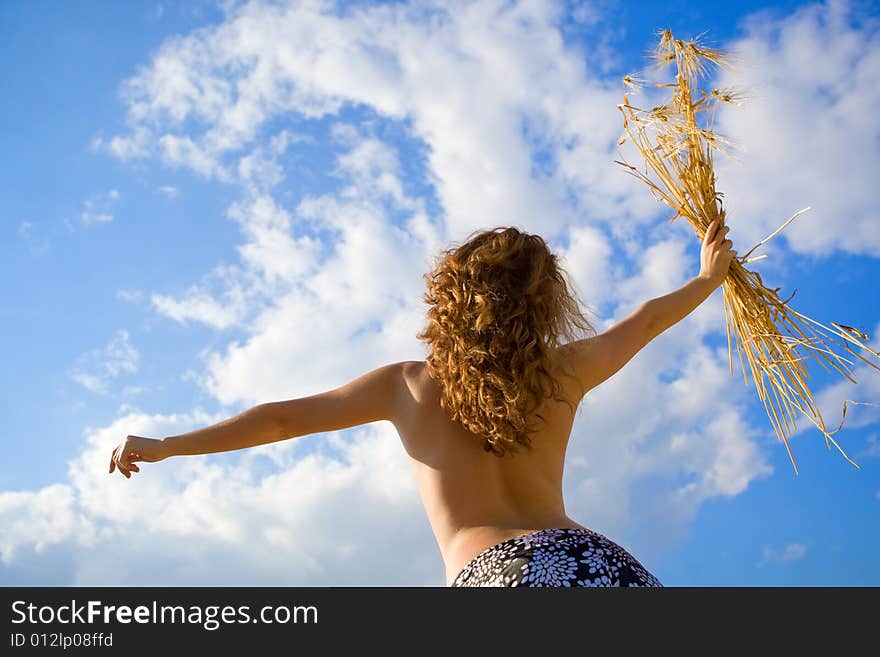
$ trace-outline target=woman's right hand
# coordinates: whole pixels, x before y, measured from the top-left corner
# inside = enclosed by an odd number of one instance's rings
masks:
[[[701,266],[699,276],[713,281],[720,285],[727,275],[730,263],[736,255],[736,251],[731,251],[732,241],[724,238],[729,230],[729,226],[724,226],[719,229],[720,221],[716,218],[708,227],[703,239],[701,251]]]
[[[148,462],[157,462],[169,457],[168,449],[162,439],[154,439],[132,435],[128,435],[113,451],[110,462],[109,473],[111,473],[116,469],[127,478],[131,478],[131,473],[140,471],[139,467],[134,463],[139,461]]]

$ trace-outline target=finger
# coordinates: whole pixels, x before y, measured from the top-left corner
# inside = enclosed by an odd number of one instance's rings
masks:
[[[716,239],[720,240],[725,238],[727,233],[729,230],[729,226],[722,226],[717,232],[715,239]]]
[[[703,239],[704,243],[710,241],[714,231],[717,220],[713,220],[707,227]]]
[[[139,472],[139,468],[137,465],[133,464],[131,464],[130,469],[131,470],[135,472]]]
[[[111,457],[110,464],[109,473],[111,473],[113,472],[115,467],[115,463],[113,457]]]
[[[114,459],[114,463],[115,467],[121,474],[125,475],[128,471],[128,465],[118,459]]]
[[[709,243],[714,239],[715,233],[716,228],[718,223],[718,219],[716,217],[709,225],[704,236],[704,243]]]

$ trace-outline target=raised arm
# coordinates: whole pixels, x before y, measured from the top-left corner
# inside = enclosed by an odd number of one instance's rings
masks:
[[[700,274],[672,293],[644,302],[634,312],[599,335],[569,343],[561,347],[563,357],[573,368],[581,385],[581,396],[615,374],[655,337],[686,316],[698,306],[722,283],[728,272],[729,264],[736,252],[730,250],[731,241],[724,239],[728,227],[717,230],[718,224],[717,220],[709,226],[704,236],[701,251]]]
[[[717,219],[708,228],[704,236],[701,251],[701,265],[699,275],[674,292],[646,302],[646,310],[649,316],[652,329],[655,335],[661,333],[685,317],[704,301],[724,281],[729,269],[729,265],[736,253],[731,250],[732,242],[725,237],[730,227],[724,226],[719,231]]]

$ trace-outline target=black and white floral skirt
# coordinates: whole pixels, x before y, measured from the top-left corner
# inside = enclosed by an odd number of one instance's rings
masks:
[[[452,583],[451,587],[594,587],[598,586],[623,587],[662,587],[660,581],[622,547],[603,535],[587,529],[571,528],[551,528],[536,531],[497,543],[477,555],[461,570]]]

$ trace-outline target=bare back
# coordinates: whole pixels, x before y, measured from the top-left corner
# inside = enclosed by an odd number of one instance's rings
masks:
[[[517,454],[500,458],[484,450],[480,439],[446,415],[439,403],[439,385],[428,376],[425,361],[409,361],[405,376],[409,390],[407,411],[396,426],[413,466],[420,495],[446,566],[446,584],[450,584],[459,571],[477,554],[498,542],[530,532],[551,527],[584,527],[566,516],[562,493],[562,483],[565,452],[575,416],[570,406],[560,401],[546,400],[539,411],[547,420],[532,436],[533,450],[520,449]],[[557,378],[564,387],[563,394],[577,405],[582,396],[577,384],[567,384],[564,377]]]

